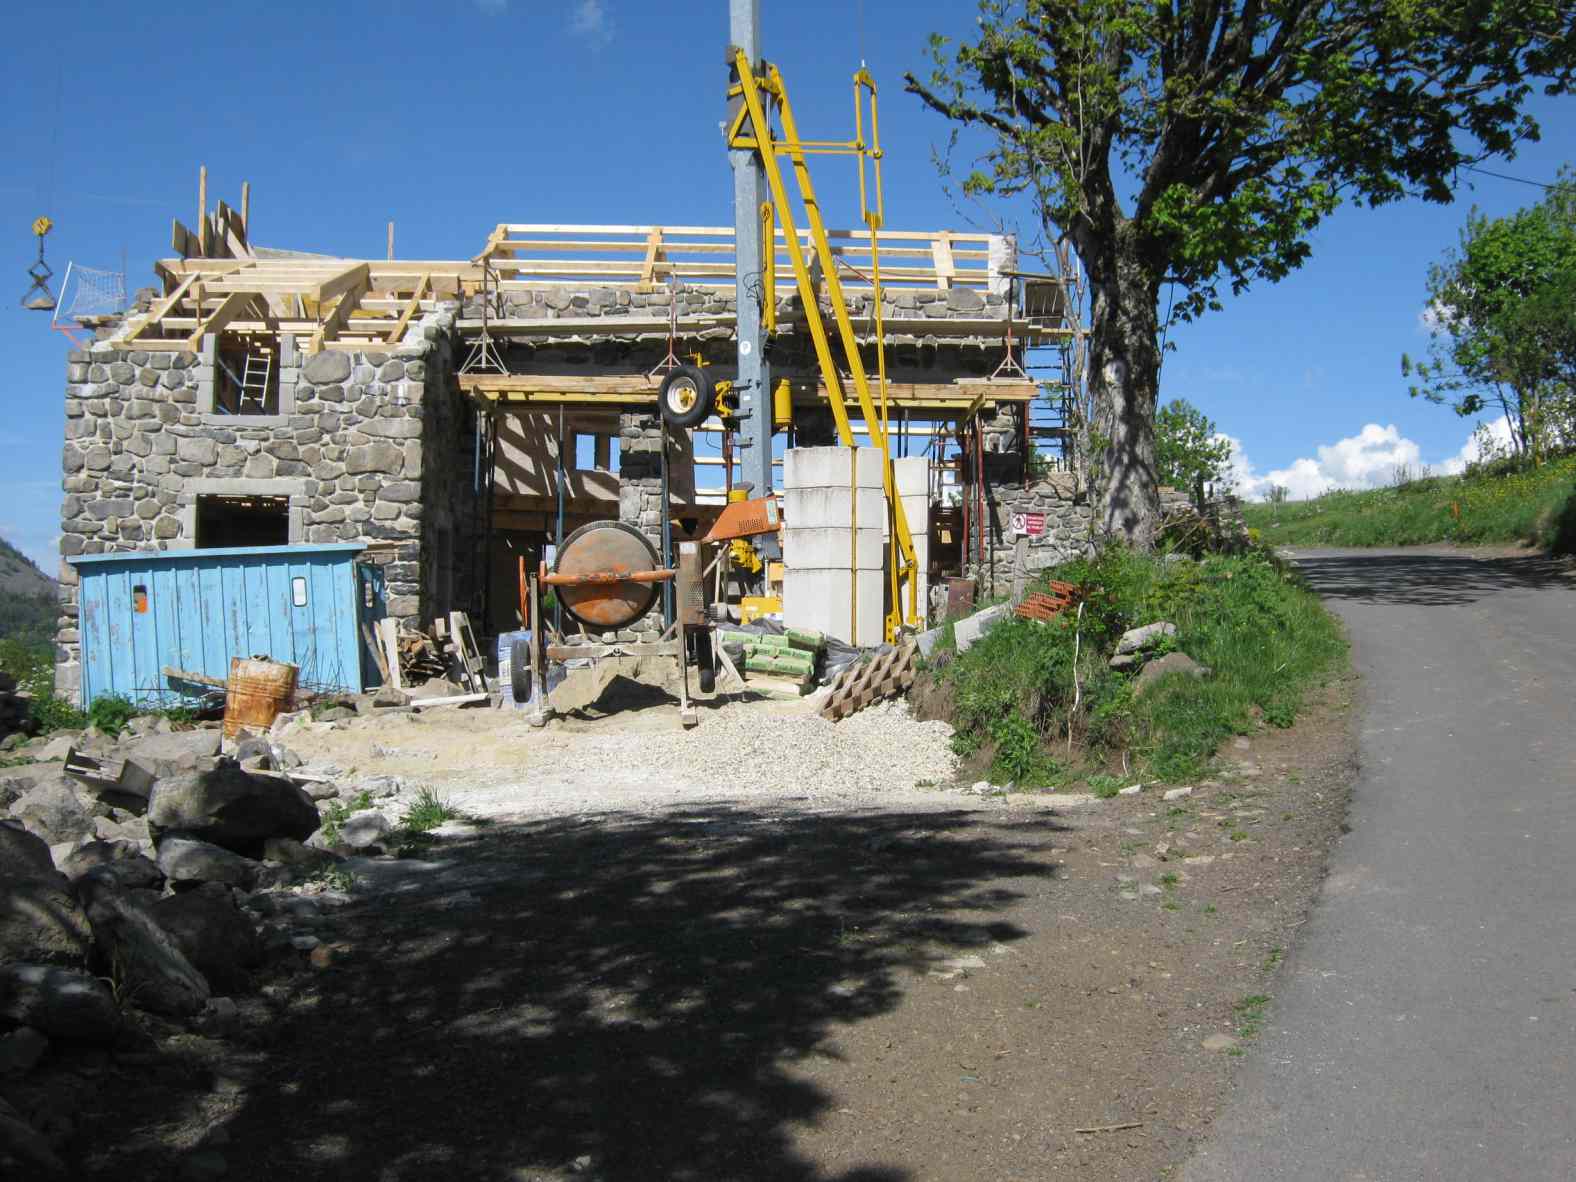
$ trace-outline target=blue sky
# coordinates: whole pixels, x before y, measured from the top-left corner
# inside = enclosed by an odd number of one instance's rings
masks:
[[[66,340],[18,305],[35,245],[28,226],[40,212],[55,218],[49,262],[117,268],[126,257],[129,289],[152,283],[151,261],[168,253],[170,217],[195,223],[197,165],[208,165],[210,194],[237,203],[242,179],[252,181],[253,240],[263,244],[381,258],[392,218],[400,257],[470,257],[498,221],[726,223],[732,187],[717,125],[723,111],[727,0],[477,0],[236,4],[13,3],[0,65],[5,166],[0,175],[0,281],[16,288],[0,317],[7,408],[0,425],[0,533],[53,571]],[[1409,202],[1377,212],[1342,210],[1316,234],[1313,262],[1281,285],[1261,287],[1198,324],[1173,329],[1162,397],[1188,397],[1240,443],[1248,481],[1285,471],[1310,488],[1321,479],[1378,480],[1397,459],[1438,464],[1458,454],[1471,428],[1448,411],[1408,399],[1397,358],[1427,344],[1418,326],[1427,266],[1453,243],[1470,204],[1501,214],[1538,199],[1538,190],[1477,175],[1452,208]],[[925,229],[1025,216],[1025,210],[959,211],[937,181],[930,154],[948,128],[900,90],[903,70],[923,67],[928,32],[967,32],[975,8],[969,0],[763,0],[766,55],[783,66],[805,134],[841,137],[851,117],[850,75],[863,57],[882,85],[888,226]],[[1537,104],[1545,138],[1496,170],[1546,181],[1576,152],[1572,99]],[[856,221],[851,170],[829,159],[816,177],[831,222]]]

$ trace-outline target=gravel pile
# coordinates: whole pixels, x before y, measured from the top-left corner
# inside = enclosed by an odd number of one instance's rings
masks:
[[[616,765],[640,769],[645,776],[743,794],[811,796],[910,790],[921,784],[946,784],[955,774],[957,761],[951,750],[952,727],[942,721],[917,722],[903,701],[878,703],[836,724],[811,714],[767,714],[755,709],[730,707],[706,715],[696,731],[595,735],[579,738],[564,749],[563,760],[585,772]]]

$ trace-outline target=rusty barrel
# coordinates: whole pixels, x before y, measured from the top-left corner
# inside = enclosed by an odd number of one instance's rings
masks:
[[[223,731],[225,738],[233,737],[242,728],[263,731],[267,730],[279,714],[289,708],[295,696],[298,672],[297,666],[273,661],[263,657],[240,658],[232,658],[227,686]]]

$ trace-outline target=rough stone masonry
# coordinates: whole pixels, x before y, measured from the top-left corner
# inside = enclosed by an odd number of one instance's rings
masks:
[[[440,592],[470,585],[474,497],[468,480],[474,429],[467,406],[452,394],[454,311],[445,308],[425,316],[389,351],[325,351],[303,358],[289,338],[281,342],[278,414],[257,415],[213,413],[213,352],[140,351],[107,339],[67,358],[61,556],[143,549],[171,550],[195,546],[198,498],[204,495],[280,497],[288,500],[290,543],[365,541],[369,559],[385,569],[388,615],[401,619],[425,619]],[[81,686],[76,570],[61,562],[62,612],[58,634],[57,692],[75,698]],[[453,570],[438,570],[445,555]]]

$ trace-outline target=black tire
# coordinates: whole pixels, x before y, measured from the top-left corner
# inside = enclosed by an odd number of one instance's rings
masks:
[[[528,702],[532,695],[530,642],[523,640],[513,640],[510,646],[510,665],[512,698],[517,703]]]
[[[699,425],[711,414],[715,404],[715,386],[703,369],[689,365],[679,365],[667,373],[659,392],[659,406],[662,417],[669,425],[677,428],[688,429]]]
[[[694,633],[694,657],[698,670],[698,684],[701,693],[710,694],[715,691],[716,671],[715,667],[716,663],[712,647],[712,634],[708,628]]]

